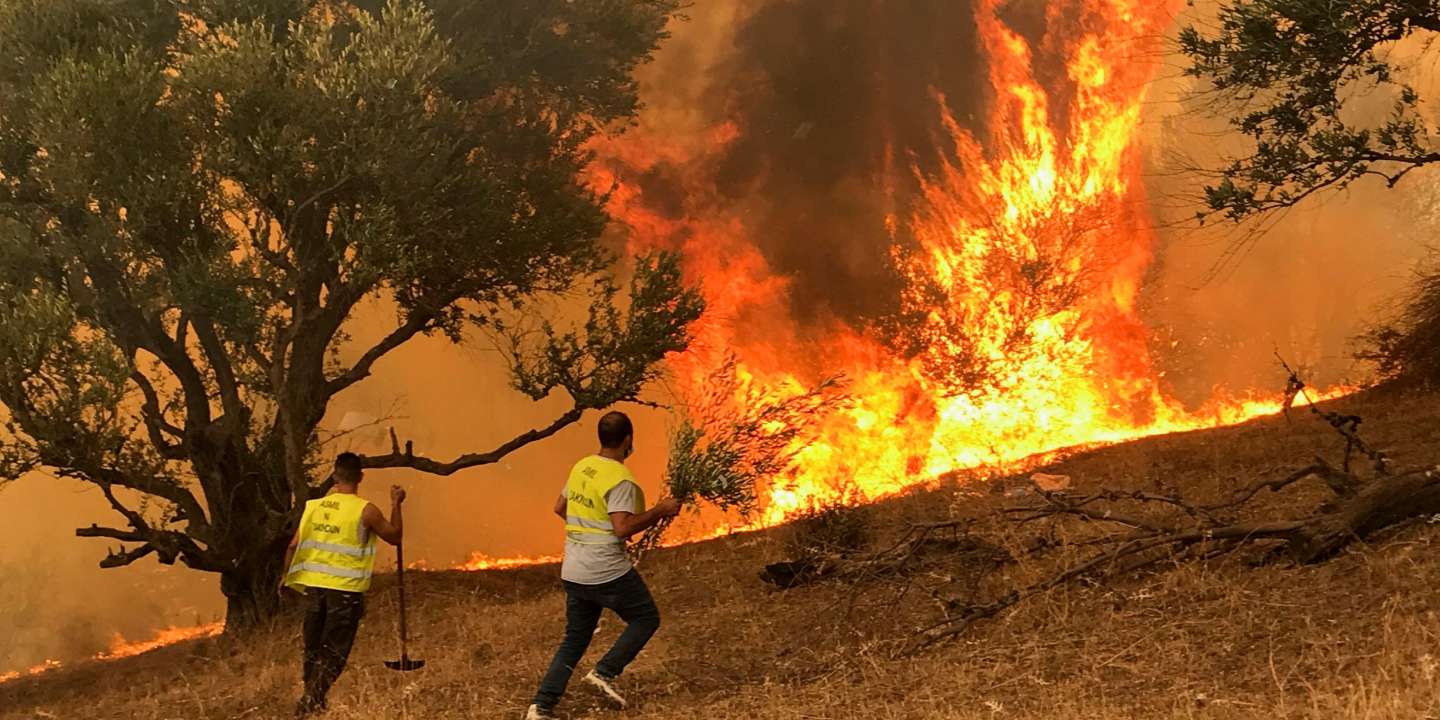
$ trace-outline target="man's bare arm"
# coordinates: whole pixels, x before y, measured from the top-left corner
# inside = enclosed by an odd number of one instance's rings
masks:
[[[391,493],[392,503],[391,515],[388,520],[374,504],[368,504],[362,512],[362,521],[367,528],[392,545],[399,545],[403,538],[403,521],[402,506],[406,496],[405,491],[398,486],[394,486]]]
[[[300,532],[298,528],[286,550],[284,560],[281,570],[280,579],[280,588],[282,592],[285,587],[285,582],[289,574],[289,570],[293,563],[293,558],[299,544]]]
[[[567,500],[564,494],[561,494],[557,499],[553,509],[555,514],[563,520],[568,519],[567,512]]]
[[[680,510],[680,503],[672,498],[664,498],[651,509],[640,513],[616,512],[609,513],[615,534],[623,540],[629,540],[633,535],[643,532],[658,523],[661,519],[677,515]]]

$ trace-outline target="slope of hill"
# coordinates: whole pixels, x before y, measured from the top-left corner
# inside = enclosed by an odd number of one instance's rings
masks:
[[[1440,696],[1440,559],[1440,528],[1415,521],[1319,565],[1257,564],[1253,553],[1177,565],[1102,585],[1071,584],[1033,598],[947,644],[912,654],[901,647],[917,628],[935,621],[942,611],[926,588],[965,578],[965,570],[935,558],[908,578],[874,578],[855,584],[828,582],[778,592],[757,578],[760,568],[785,556],[790,527],[659,551],[643,567],[665,617],[657,639],[623,678],[637,705],[624,714],[603,708],[591,692],[576,686],[561,709],[561,717],[732,720],[880,718],[1424,718]],[[378,581],[350,668],[333,693],[329,718],[519,718],[563,628],[563,605],[554,565],[501,571],[415,573],[412,589],[416,652],[430,663],[420,673],[392,674],[380,662],[397,654],[395,593],[389,577]],[[286,718],[299,688],[298,618],[289,618],[254,641],[239,645],[224,638],[177,645],[130,659],[85,665],[0,685],[0,718]],[[1070,475],[1079,489],[1173,486],[1194,497],[1214,497],[1257,477],[1283,475],[1320,453],[1336,456],[1334,432],[1305,412],[1227,429],[1156,438],[1079,454],[1045,470]],[[1440,406],[1433,397],[1361,397],[1341,401],[1337,408],[1365,416],[1364,433],[1403,466],[1440,464]],[[856,511],[881,546],[915,523],[975,514],[1005,502],[986,481],[954,482]],[[1309,511],[1323,497],[1320,488],[1297,488],[1263,500],[1277,518]],[[1033,570],[1021,564],[999,568],[986,585],[1022,582]],[[606,619],[587,663],[614,637],[619,623]]]

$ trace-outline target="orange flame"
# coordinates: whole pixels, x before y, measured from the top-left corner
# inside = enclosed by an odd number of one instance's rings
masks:
[[[145,653],[180,642],[217,636],[223,632],[224,624],[218,622],[192,627],[171,627],[161,630],[151,639],[140,641],[129,641],[118,633],[113,637],[109,649],[95,655],[92,660],[107,661],[136,656]],[[0,684],[26,677],[35,676],[61,668],[66,665],[59,660],[49,659],[40,664],[23,671],[14,671],[0,674]]]
[[[190,627],[171,627],[161,630],[152,639],[141,641],[129,641],[119,634],[115,635],[108,650],[95,656],[100,660],[111,660],[135,656],[183,641],[219,636],[224,631],[224,624],[220,622]]]
[[[47,660],[24,671],[14,671],[6,673],[0,673],[0,683],[9,682],[24,677],[39,675],[62,666],[61,661],[50,659]]]
[[[891,252],[907,284],[901,296],[910,353],[902,354],[868,332],[837,324],[816,335],[786,319],[786,280],[771,272],[738,211],[718,196],[704,168],[740,131],[725,124],[697,151],[692,138],[673,142],[643,128],[595,143],[598,160],[590,170],[595,187],[611,191],[609,211],[629,232],[632,249],[679,248],[710,306],[691,350],[670,363],[680,393],[697,391],[724,351],[737,352],[745,380],[772,393],[799,392],[809,377],[844,371],[856,402],[831,414],[789,478],[776,478],[758,526],[775,524],[818,502],[872,501],[968,468],[1018,470],[1054,457],[1062,450],[1239,422],[1280,411],[1282,399],[1217,397],[1199,411],[1189,411],[1164,393],[1147,347],[1149,333],[1135,309],[1155,238],[1141,183],[1136,137],[1146,90],[1155,73],[1160,41],[1178,6],[1176,0],[1052,0],[1047,7],[1048,34],[1041,42],[1023,37],[999,19],[1001,0],[977,0],[976,20],[989,62],[992,108],[983,142],[939,109],[950,138],[950,157],[937,172],[920,178],[920,197],[906,218],[889,218],[887,227],[907,227],[914,241]],[[640,176],[662,165],[700,170],[673,174],[687,203],[683,218],[657,211],[626,178]],[[1065,69],[1064,79],[1047,87],[1038,80],[1035,66],[1041,61]]]
[[[480,552],[475,552],[464,562],[458,565],[453,569],[465,571],[475,571],[516,568],[560,562],[562,558],[558,556],[525,556],[502,558],[495,558]]]

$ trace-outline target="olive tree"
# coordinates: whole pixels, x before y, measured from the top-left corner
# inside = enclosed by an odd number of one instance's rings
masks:
[[[7,425],[0,437],[0,479],[35,471],[97,485],[121,522],[79,529],[77,535],[119,541],[101,566],[124,566],[148,555],[219,575],[230,628],[243,628],[274,612],[282,552],[305,501],[325,489],[317,465],[317,431],[332,400],[368,378],[387,354],[425,334],[456,341],[477,334],[504,339],[516,389],[534,399],[567,392],[573,403],[554,423],[452,461],[429,459],[408,448],[365,459],[367,465],[446,473],[491,462],[574,423],[585,411],[636,398],[667,353],[683,349],[702,302],[681,280],[676,257],[639,257],[624,284],[606,275],[617,259],[600,243],[605,201],[583,183],[587,140],[632,118],[639,108],[632,71],[655,51],[676,8],[674,0],[407,0],[336,2],[293,0],[5,0],[0,3],[0,267],[0,402]],[[590,317],[574,329],[537,323],[521,333],[511,318],[534,317],[538,301],[559,294],[589,296]],[[376,297],[394,321],[371,347],[349,340],[358,305]]]

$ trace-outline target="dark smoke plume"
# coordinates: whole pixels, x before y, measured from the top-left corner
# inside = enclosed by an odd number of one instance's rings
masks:
[[[961,124],[973,125],[986,101],[985,67],[978,48],[972,9],[966,1],[906,0],[765,0],[750,7],[727,56],[709,69],[700,98],[714,123],[734,122],[740,137],[712,162],[717,192],[747,210],[746,220],[759,247],[775,271],[792,279],[793,315],[803,323],[831,316],[860,325],[894,313],[901,285],[888,252],[895,239],[886,224],[887,214],[903,217],[915,188],[912,168],[933,169],[949,140],[944,139],[937,98],[942,95]],[[664,204],[666,177],[662,171],[642,181],[647,202]],[[683,52],[660,58],[660,62],[679,60]]]

